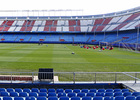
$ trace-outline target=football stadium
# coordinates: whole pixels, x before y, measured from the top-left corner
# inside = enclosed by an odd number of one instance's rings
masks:
[[[0,100],[140,100],[140,31],[140,6],[132,9],[111,13],[97,15],[65,16],[37,16],[29,15],[29,13],[47,12],[47,10],[24,10],[20,11],[10,10],[0,11],[0,13],[8,13],[13,14],[18,12],[27,13],[27,16],[0,16],[0,85]],[[66,11],[72,11],[71,9]]]

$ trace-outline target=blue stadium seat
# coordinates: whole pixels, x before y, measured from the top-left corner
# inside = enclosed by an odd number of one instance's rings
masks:
[[[0,96],[3,96],[1,97],[5,96],[9,96],[9,93],[4,91],[2,91],[1,93],[0,91]]]
[[[28,95],[28,93],[26,92],[20,92],[19,95],[19,97],[27,97]]]
[[[66,94],[67,93],[58,93],[58,98],[64,96],[65,98]]]
[[[15,92],[19,92],[17,93],[23,92],[21,88],[15,88]]]
[[[94,97],[93,100],[103,100],[103,97]]]
[[[122,92],[115,92],[114,95],[114,97],[119,96],[123,96]]]
[[[81,92],[88,93],[88,89],[82,89]]]
[[[22,97],[14,97],[14,100],[24,100],[24,98]]]
[[[120,89],[114,89],[114,93],[117,92],[122,92],[122,90]]]
[[[92,92],[96,93],[98,91],[95,89],[90,89],[89,93],[90,92]]]
[[[60,97],[59,100],[69,100],[69,97],[68,97],[62,96],[64,97]]]
[[[36,100],[36,98],[34,97],[26,97],[25,100]]]
[[[0,92],[5,91],[6,93],[6,89],[4,88],[0,88]]]
[[[47,89],[43,88],[42,89],[41,87],[40,92],[47,92]]]
[[[106,91],[105,96],[113,96],[113,92],[107,92]]]
[[[72,89],[65,89],[65,93],[69,93],[72,92]]]
[[[80,100],[80,97],[71,97],[71,100]]]
[[[122,89],[122,92],[129,92],[129,89]]]
[[[85,95],[85,93],[79,92],[78,94],[77,92],[77,97],[84,97]]]
[[[75,97],[77,95],[75,93],[71,92],[72,93],[68,93],[67,96],[70,97]]]
[[[98,92],[105,92],[105,89],[98,89]]]
[[[48,93],[51,92],[55,92],[55,89],[48,89]]]
[[[82,100],[92,100],[92,98],[90,97],[83,97]]]
[[[115,100],[124,100],[124,96],[117,96],[116,95]]]
[[[12,100],[12,97],[3,97],[3,100]]]
[[[30,89],[26,88],[24,88],[23,91],[24,92],[30,93],[32,91]]]
[[[39,93],[40,92],[38,88],[32,88],[31,90],[32,92],[36,92]]]
[[[87,96],[94,97],[95,95],[95,93],[94,92],[90,92],[85,95]]]
[[[45,97],[37,97],[37,100],[47,100],[47,98]]]
[[[106,89],[106,92],[113,92],[113,89]]]
[[[65,91],[62,89],[58,89],[57,88],[56,93],[63,93]]]
[[[13,97],[15,97],[19,96],[17,92],[10,92],[10,96]]]
[[[36,97],[37,99],[38,95],[36,92],[30,92],[29,95],[31,97]]]
[[[140,92],[134,92],[133,91],[132,96],[140,96]]]
[[[41,96],[47,97],[47,93],[45,92],[39,92],[38,95],[38,96],[42,97]]]
[[[80,89],[73,89],[74,94],[75,93],[79,93],[80,91]]]
[[[114,98],[112,97],[104,97],[104,100],[114,100]]]
[[[123,96],[127,97],[125,96],[132,96],[131,92],[125,92],[124,91]]]
[[[96,96],[100,96],[104,97],[104,92],[98,92],[97,91]]]
[[[7,88],[7,92],[14,92],[16,91],[12,88]]]
[[[136,100],[140,100],[140,96],[138,96],[137,95]]]
[[[48,100],[58,100],[58,98],[56,97],[48,97]]]
[[[135,97],[136,96],[127,96],[125,100],[136,100]]]
[[[49,92],[48,95],[48,97],[56,96],[56,93],[54,92]]]

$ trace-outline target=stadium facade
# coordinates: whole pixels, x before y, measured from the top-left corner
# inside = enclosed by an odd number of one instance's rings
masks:
[[[121,42],[130,43],[140,43],[139,38],[138,40],[139,35],[140,17],[140,11],[139,13],[140,8],[139,7],[137,8],[128,10],[120,12],[113,13],[101,15],[81,16],[29,16],[19,17],[21,16],[15,17],[9,17],[11,16],[5,17],[0,17],[0,32],[1,36],[0,37],[1,41],[0,42],[8,42],[22,43],[20,42],[27,43],[37,43],[41,41],[44,43],[80,43],[95,44],[99,44],[99,42],[108,42],[113,43],[113,42],[117,43]]]

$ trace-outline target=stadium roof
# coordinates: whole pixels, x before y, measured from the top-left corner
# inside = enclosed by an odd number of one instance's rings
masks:
[[[2,0],[1,3],[0,9],[3,10],[61,10],[72,9],[74,10],[81,9],[84,11],[80,11],[69,13],[71,12],[61,13],[62,16],[68,15],[69,14],[73,16],[82,15],[94,15],[110,13],[115,12],[122,11],[133,8],[140,6],[140,0],[95,0],[97,1],[89,0],[68,0],[70,1],[62,0],[30,0],[26,0],[19,2],[19,0]],[[53,15],[60,16],[60,12],[56,13],[56,12],[49,13],[50,15],[51,16],[55,16]]]

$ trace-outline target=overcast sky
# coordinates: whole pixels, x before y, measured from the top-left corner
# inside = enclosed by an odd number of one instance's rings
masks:
[[[134,8],[140,6],[140,0],[1,0],[0,10],[48,10],[55,9],[53,10],[64,9],[62,10],[69,9],[74,9],[79,10],[77,9],[82,9],[83,11],[76,12],[76,13],[86,15],[92,15],[103,14],[110,13],[118,11],[126,10],[132,8]]]

